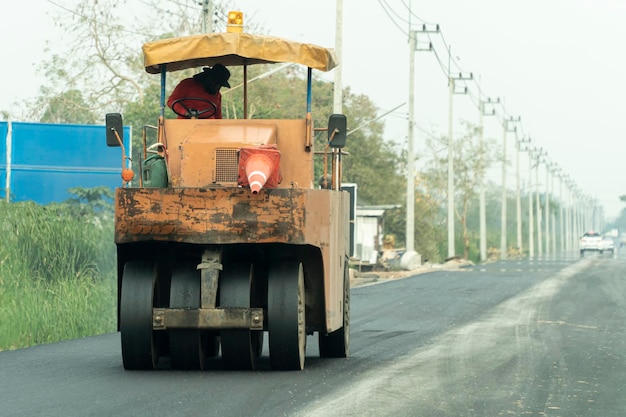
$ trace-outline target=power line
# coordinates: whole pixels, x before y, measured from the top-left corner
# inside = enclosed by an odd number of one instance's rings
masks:
[[[397,18],[408,25],[410,22],[411,21],[404,18],[389,6],[386,0],[379,0],[379,4],[380,2],[382,6],[383,2],[385,6],[390,9]]]
[[[402,5],[407,9],[412,16],[416,18],[421,22],[425,24],[431,25],[435,23],[428,22],[423,19],[415,14],[411,9],[412,8],[408,5],[403,1],[402,0]]]
[[[378,0],[379,5],[380,5],[385,13],[390,19],[395,26],[406,36],[408,36],[408,34],[393,18],[390,14],[385,5],[383,0]]]

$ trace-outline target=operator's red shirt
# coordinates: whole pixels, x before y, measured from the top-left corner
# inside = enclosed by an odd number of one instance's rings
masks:
[[[219,91],[214,95],[208,93],[201,84],[193,78],[188,78],[183,80],[177,85],[167,101],[167,105],[171,108],[172,103],[177,100],[183,98],[203,98],[212,101],[216,106],[216,113],[210,117],[203,117],[201,114],[200,118],[218,119],[222,119],[221,100],[221,94]],[[183,103],[188,107],[197,110],[204,110],[208,108],[207,104],[201,101],[187,100]],[[176,109],[179,113],[184,113],[185,109],[179,104],[177,104]],[[178,116],[179,119],[183,119],[186,117]]]

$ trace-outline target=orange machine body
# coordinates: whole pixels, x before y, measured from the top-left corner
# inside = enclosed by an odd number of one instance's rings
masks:
[[[262,334],[268,331],[271,366],[283,370],[304,368],[306,334],[319,333],[320,357],[344,357],[348,355],[349,317],[349,276],[348,272],[350,196],[337,185],[341,183],[341,147],[332,150],[334,187],[321,188],[316,184],[314,166],[313,125],[310,109],[299,119],[247,119],[227,119],[166,119],[162,113],[157,125],[157,144],[147,147],[144,127],[144,159],[140,182],[126,183],[115,191],[115,237],[118,259],[118,327],[122,334],[122,355],[126,369],[148,369],[158,367],[158,357],[169,354],[173,368],[204,368],[206,357],[216,356],[221,347],[225,368],[254,369],[263,346]],[[310,100],[311,68],[327,71],[336,65],[332,51],[324,48],[242,33],[202,35],[159,41],[144,46],[146,72],[161,74],[164,87],[166,72],[221,62],[228,66],[291,61],[308,66],[307,104]],[[107,115],[107,145],[119,147],[117,135],[122,123],[119,113]],[[345,116],[333,115],[326,130],[345,134]],[[247,87],[244,68],[244,92]]]
[[[314,189],[313,152],[305,150],[304,143],[306,125],[305,120],[193,120],[167,119],[164,124],[164,134],[170,183],[169,188],[118,188],[116,194],[115,242],[120,245],[136,242],[172,242],[205,245],[247,245],[282,244],[301,246],[300,252],[322,262],[322,274],[306,277],[311,289],[324,292],[310,298],[314,300],[328,300],[322,304],[311,303],[309,311],[324,327],[324,331],[331,332],[342,326],[342,312],[338,307],[340,303],[327,301],[340,298],[343,291],[343,278],[349,244],[349,197],[346,192]],[[281,153],[280,170],[282,182],[272,189],[263,188],[256,196],[248,187],[237,186],[239,149],[275,143]]]

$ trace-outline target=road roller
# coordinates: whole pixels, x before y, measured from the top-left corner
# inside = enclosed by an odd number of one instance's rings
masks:
[[[319,128],[314,125],[312,110],[312,71],[331,71],[337,64],[333,49],[235,30],[158,40],[143,45],[145,72],[161,77],[160,115],[154,125],[143,128],[144,145],[136,178],[124,148],[122,114],[106,114],[106,145],[122,147],[122,184],[115,191],[115,220],[114,237],[117,249],[117,309],[123,367],[128,370],[167,369],[209,369],[255,370],[260,362],[276,370],[302,370],[305,364],[307,341],[317,338],[320,358],[345,358],[349,355],[350,291],[348,268],[350,194],[341,190],[343,149],[347,141],[347,117],[333,113]],[[218,120],[192,111],[180,118],[166,118],[166,78],[170,73],[191,68],[211,68],[218,63],[228,68],[243,67],[243,118]],[[289,63],[306,67],[306,102],[302,104],[301,119],[255,119],[248,116],[248,65]],[[314,160],[323,159],[323,182],[314,171]],[[154,144],[146,144],[146,129],[154,129]],[[314,136],[321,135],[326,145],[316,151]]]

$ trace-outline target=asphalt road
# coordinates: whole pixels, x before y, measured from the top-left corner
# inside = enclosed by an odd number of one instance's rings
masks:
[[[594,416],[626,416],[626,258],[587,256],[581,258],[505,261],[454,271],[441,271],[352,289],[351,356],[347,359],[319,359],[316,336],[308,337],[306,370],[299,372],[271,372],[266,347],[259,372],[222,371],[219,359],[211,363],[211,369],[199,372],[163,370],[148,372],[123,371],[118,333],[0,353],[0,416],[219,416],[223,417],[268,416],[429,416]]]

